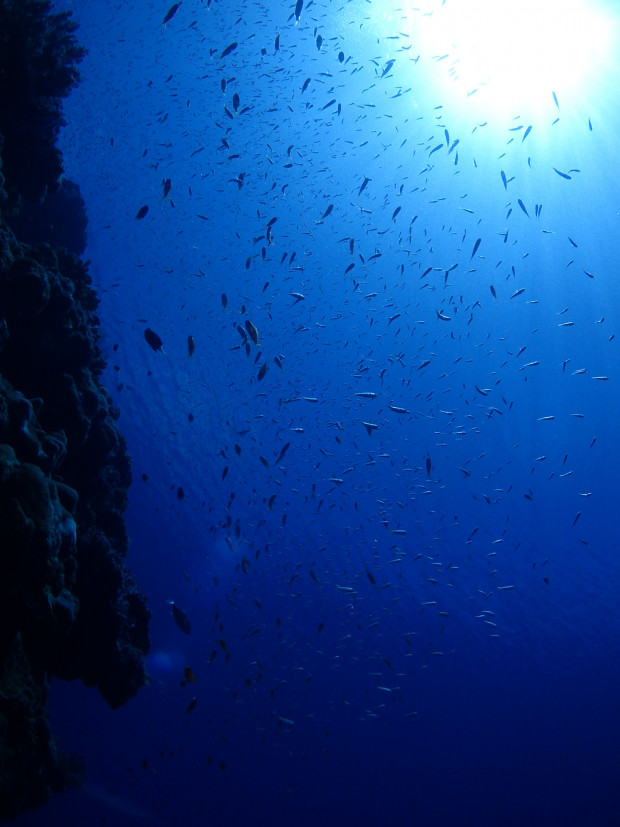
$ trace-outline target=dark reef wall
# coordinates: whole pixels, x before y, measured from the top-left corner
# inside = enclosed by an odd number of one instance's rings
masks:
[[[57,750],[47,719],[47,697],[50,678],[79,679],[99,690],[111,707],[119,707],[145,683],[144,655],[148,652],[149,611],[125,564],[128,542],[123,516],[132,475],[125,442],[116,425],[118,414],[99,378],[105,365],[98,346],[97,301],[85,263],[76,257],[85,247],[86,213],[77,185],[60,181],[63,162],[55,144],[62,121],[61,100],[79,80],[76,65],[84,55],[73,37],[75,26],[69,14],[51,14],[51,4],[43,0],[0,0],[0,818],[12,817],[47,800],[51,793],[80,783],[83,773],[79,757],[67,758]],[[59,214],[59,203],[65,220],[53,223],[51,216]]]
[[[79,81],[78,65],[85,53],[73,35],[77,27],[69,13],[51,14],[51,3],[47,0],[0,0],[0,132],[5,140],[3,148],[5,189],[12,203],[24,197],[36,202],[48,190],[52,192],[57,189],[62,171],[62,158],[56,144],[59,127],[63,125],[62,100]]]

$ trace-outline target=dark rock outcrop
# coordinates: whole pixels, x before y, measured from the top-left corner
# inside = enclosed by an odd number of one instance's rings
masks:
[[[42,200],[32,201],[23,199],[20,203],[19,211],[7,218],[7,222],[20,241],[30,244],[44,242],[56,247],[62,247],[79,256],[84,252],[87,240],[87,218],[85,206],[78,185],[64,177],[55,193],[49,192]]]
[[[80,783],[83,773],[80,760],[59,753],[47,721],[48,682],[55,676],[97,687],[112,708],[125,703],[146,681],[144,657],[149,648],[149,611],[125,564],[128,542],[123,516],[132,473],[125,441],[116,424],[118,413],[100,380],[105,363],[98,346],[97,300],[86,265],[70,251],[83,251],[87,216],[77,187],[66,182],[59,188],[62,158],[54,144],[62,121],[60,101],[78,80],[76,65],[83,55],[73,36],[75,27],[69,14],[50,14],[51,4],[45,0],[0,0],[0,817],[12,817],[47,800],[50,794]],[[66,220],[62,226],[51,220],[60,199]]]
[[[5,771],[0,774],[0,815],[14,815],[21,808],[38,804],[51,792],[75,781],[74,765],[58,755],[47,724],[46,704],[48,681],[55,676],[96,686],[112,708],[124,704],[146,681],[143,657],[149,649],[147,607],[124,562],[128,541],[123,517],[131,473],[125,442],[116,425],[117,412],[99,379],[104,363],[97,345],[96,301],[84,263],[65,251],[18,244],[8,229],[0,226],[0,557],[0,753]],[[42,761],[35,774],[14,759],[24,753],[25,738],[37,748],[28,752],[31,763],[39,753]]]
[[[73,36],[77,26],[68,12],[51,14],[52,3],[47,0],[1,0],[0,5],[0,132],[4,137],[3,149],[5,186],[10,202],[14,204],[21,198],[36,200],[57,189],[62,170],[61,154],[56,145],[59,128],[63,125],[62,100],[80,80],[77,65],[86,53]]]

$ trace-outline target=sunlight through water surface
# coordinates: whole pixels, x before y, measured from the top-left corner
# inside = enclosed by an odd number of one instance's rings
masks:
[[[424,18],[422,49],[445,64],[446,72],[438,75],[461,98],[481,97],[497,113],[514,113],[527,109],[533,114],[546,105],[553,91],[559,97],[567,93],[576,96],[598,77],[609,59],[612,46],[614,24],[611,12],[596,2],[539,0],[445,0],[416,5],[416,14]]]

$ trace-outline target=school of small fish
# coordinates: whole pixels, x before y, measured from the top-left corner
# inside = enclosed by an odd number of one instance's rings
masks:
[[[110,214],[99,216],[99,238],[132,250],[133,261],[118,266],[143,285],[136,299],[118,280],[103,305],[120,296],[135,341],[158,396],[147,421],[170,468],[171,506],[193,533],[205,535],[206,570],[192,563],[170,606],[181,632],[206,636],[208,655],[179,676],[196,696],[181,700],[188,714],[202,709],[201,680],[219,664],[235,693],[265,694],[275,730],[290,732],[303,716],[322,715],[331,703],[303,700],[316,670],[349,671],[368,691],[366,706],[354,709],[360,719],[381,716],[388,697],[407,719],[416,714],[413,674],[452,654],[464,628],[495,639],[509,633],[522,593],[543,604],[566,560],[591,550],[605,449],[598,440],[599,413],[612,404],[616,376],[615,329],[599,286],[606,278],[579,215],[588,160],[570,154],[573,131],[597,153],[597,130],[591,118],[550,89],[548,110],[537,119],[476,119],[474,90],[464,90],[463,112],[444,102],[426,79],[447,70],[458,84],[458,63],[418,52],[416,11],[381,18],[377,2],[235,3],[183,1],[152,18],[132,7],[149,46],[137,42],[130,88],[137,115],[125,106],[103,161],[111,169],[124,139],[144,187],[110,191]],[[121,409],[142,408],[135,398],[120,351],[115,379]],[[191,606],[197,592],[209,593],[214,619],[207,633]],[[227,636],[228,618],[245,632]]]

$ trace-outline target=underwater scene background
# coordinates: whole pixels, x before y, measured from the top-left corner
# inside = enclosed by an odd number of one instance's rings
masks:
[[[536,4],[469,4],[456,2],[181,2],[57,2],[74,15],[77,41],[88,50],[80,65],[81,82],[66,100],[60,141],[66,178],[78,183],[88,216],[86,257],[98,297],[103,373],[133,465],[126,519],[129,565],[151,612],[147,685],[117,710],[80,682],[51,682],[50,721],[61,750],[83,755],[88,779],[15,824],[409,825],[617,825],[620,818],[620,655],[618,478],[619,324],[618,8],[615,3],[552,4],[554,18],[537,17]]]

